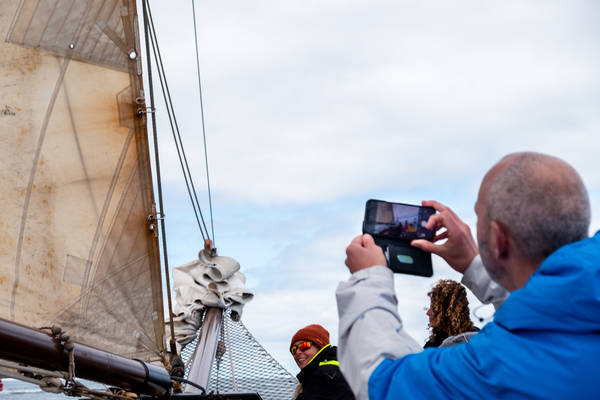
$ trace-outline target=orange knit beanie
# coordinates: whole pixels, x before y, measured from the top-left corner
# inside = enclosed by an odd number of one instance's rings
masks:
[[[297,331],[291,340],[290,347],[296,342],[300,340],[306,340],[311,341],[320,349],[329,344],[329,332],[319,324],[311,324]]]

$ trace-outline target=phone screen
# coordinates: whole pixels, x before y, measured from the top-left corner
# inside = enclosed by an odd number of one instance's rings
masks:
[[[365,216],[363,231],[372,235],[392,239],[399,239],[406,240],[423,239],[432,240],[435,232],[431,229],[426,229],[425,226],[430,216],[436,213],[432,207],[427,207],[398,203],[394,203],[377,200],[368,200],[366,205]]]

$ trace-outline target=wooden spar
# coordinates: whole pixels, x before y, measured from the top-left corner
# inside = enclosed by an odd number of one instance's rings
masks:
[[[75,370],[77,377],[136,392],[157,396],[163,396],[170,391],[171,383],[170,376],[163,368],[137,360],[133,360],[87,346],[75,342],[74,347]],[[48,370],[68,371],[69,359],[67,350],[49,334],[8,321],[0,318],[0,358],[10,361]]]
[[[222,309],[214,307],[209,307],[204,318],[200,334],[188,376],[189,380],[197,383],[205,388],[208,387],[212,365],[212,361],[215,357],[222,319]],[[190,385],[186,385],[185,393],[198,393],[199,389]]]

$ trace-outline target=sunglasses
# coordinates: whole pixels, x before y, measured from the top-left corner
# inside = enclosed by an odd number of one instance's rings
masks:
[[[306,341],[299,343],[290,347],[290,351],[292,355],[295,355],[297,351],[305,351],[309,349],[312,345],[312,342],[310,341]]]

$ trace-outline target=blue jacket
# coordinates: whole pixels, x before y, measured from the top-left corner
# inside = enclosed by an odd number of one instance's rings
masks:
[[[481,399],[504,398],[551,399],[600,399],[600,232],[593,237],[562,247],[545,260],[523,288],[513,292],[495,314],[494,321],[490,322],[468,343],[445,349],[427,349],[420,353],[407,355],[397,360],[384,359],[369,377],[368,390],[370,399]]]

